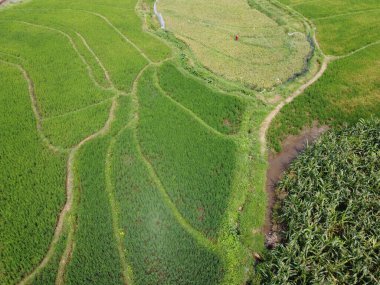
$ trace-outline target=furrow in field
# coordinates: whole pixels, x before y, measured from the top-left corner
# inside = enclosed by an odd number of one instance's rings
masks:
[[[104,73],[104,75],[107,81],[110,85],[112,89],[117,91],[118,92],[122,93],[126,94],[125,93],[117,89],[111,79],[111,77],[108,70],[105,67],[99,58],[93,50],[89,45],[86,40],[80,33],[76,32],[77,36],[80,38],[87,49],[93,56],[103,71]]]
[[[125,249],[121,237],[119,229],[119,222],[118,215],[117,206],[114,193],[114,185],[111,178],[111,162],[112,154],[115,144],[118,135],[111,139],[111,141],[107,150],[105,170],[106,184],[106,189],[111,207],[114,234],[117,244],[118,252],[122,269],[122,273],[125,284],[130,284],[131,280],[131,276],[129,276],[130,269],[127,263],[125,255]],[[119,133],[123,130],[129,127],[130,124],[127,124]]]
[[[54,152],[63,153],[70,151],[68,150],[70,149],[65,149],[59,146],[56,146],[50,143],[51,142],[47,139],[42,130],[42,126],[41,121],[43,120],[42,117],[41,113],[38,106],[37,99],[34,89],[34,84],[27,71],[20,65],[13,63],[8,62],[0,59],[1,62],[15,67],[21,72],[25,80],[27,81],[28,85],[28,89],[30,97],[32,109],[36,119],[36,127],[39,135],[44,145]]]
[[[312,18],[313,20],[317,20],[330,19],[340,17],[353,15],[365,13],[371,12],[375,12],[380,10],[380,9],[369,9],[367,10],[363,10],[347,13],[331,15],[331,16],[320,17]]]
[[[355,50],[345,55],[339,56],[332,56],[331,54],[330,59],[333,61],[343,59],[351,56],[368,48],[375,45],[380,44],[380,40],[373,42]]]
[[[157,74],[156,71],[154,77],[155,85],[161,93],[163,95],[167,98],[174,104],[182,110],[192,117],[200,124],[212,133],[217,136],[224,137],[230,137],[224,134],[223,134],[209,125],[198,116],[192,111],[184,106],[180,103],[175,100],[164,91],[159,84],[158,77],[157,79]]]
[[[113,97],[103,100],[98,102],[94,104],[89,105],[85,107],[68,112],[60,115],[57,115],[49,117],[45,117],[41,120],[45,121],[45,122],[53,119],[65,117],[74,114],[79,113],[100,105],[106,102],[111,101],[112,101]]]
[[[152,61],[139,47],[126,36],[116,27],[114,26],[108,18],[101,14],[94,12],[83,10],[85,12],[96,16],[102,19],[119,34],[123,39],[134,47],[140,54],[142,56],[149,62],[147,63],[152,63]]]
[[[115,118],[115,111],[117,107],[117,101],[114,97],[107,121],[101,130],[89,136],[83,140],[76,146],[73,149],[70,153],[67,165],[67,177],[66,181],[67,195],[67,201],[60,217],[62,217],[62,224],[67,212],[71,210],[73,202],[74,182],[74,166],[75,156],[81,147],[86,143],[98,137],[106,134],[109,130],[111,125]],[[73,235],[69,236],[65,252],[61,259],[57,276],[56,284],[64,284],[64,274],[66,266],[69,261],[70,256],[74,245]],[[76,225],[71,225],[71,231],[75,226]],[[62,225],[59,234],[60,235],[62,229]]]
[[[79,51],[73,40],[70,35],[58,29],[47,26],[32,23],[23,21],[15,21],[17,22],[32,26],[54,31],[62,35],[67,38],[75,52],[76,52],[81,60],[85,65],[87,69],[89,77],[93,82],[97,88],[102,89],[100,90],[109,91],[113,89],[107,88],[106,88],[100,85],[95,78],[94,74],[92,69],[86,60],[83,56]]]

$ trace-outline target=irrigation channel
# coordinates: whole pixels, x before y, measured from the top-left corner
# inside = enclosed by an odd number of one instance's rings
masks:
[[[315,125],[315,126],[303,130],[300,134],[295,136],[293,135],[287,137],[282,144],[282,151],[275,154],[273,153],[269,154],[268,161],[269,166],[266,175],[267,176],[266,183],[266,188],[268,200],[266,219],[264,230],[266,242],[266,246],[270,248],[275,246],[279,241],[278,231],[277,226],[273,224],[272,215],[272,211],[276,201],[275,189],[277,184],[294,159],[296,159],[299,154],[304,151],[306,147],[314,143],[322,134],[328,130],[328,126],[319,126]]]
[[[158,4],[158,0],[156,0],[154,4],[154,12],[160,24],[162,29],[165,29],[165,23],[164,19],[162,15],[158,10],[157,6]]]

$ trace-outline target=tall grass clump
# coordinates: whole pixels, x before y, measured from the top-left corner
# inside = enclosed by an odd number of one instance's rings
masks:
[[[328,133],[312,147],[307,148],[305,152],[293,163],[280,183],[277,190],[278,197],[286,197],[279,201],[280,206],[275,215],[279,223],[283,224],[283,244],[266,254],[264,263],[259,266],[258,271],[264,284],[379,284],[380,276],[380,229],[379,225],[380,205],[380,119],[366,121],[361,121],[352,127]]]

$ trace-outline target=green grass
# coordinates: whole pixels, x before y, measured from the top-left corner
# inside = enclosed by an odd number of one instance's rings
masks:
[[[361,118],[366,118],[380,115],[379,92],[379,61],[380,49],[377,43],[349,56],[330,63],[326,73],[314,84],[290,104],[284,107],[273,122],[268,133],[268,139],[272,148],[277,151],[281,150],[280,142],[290,134],[298,134],[303,127],[310,126],[315,122],[332,126],[355,123]],[[375,9],[380,8],[379,1],[322,1],[325,5],[304,1],[282,1],[298,11],[311,18],[317,28],[317,37],[324,53],[337,55],[344,54],[380,40],[380,34],[377,28],[379,18]],[[317,18],[329,16],[333,18]],[[351,14],[356,11],[363,12]]]
[[[9,22],[7,21],[2,23],[2,27],[0,35],[3,40],[0,45],[0,50],[4,49],[9,50],[18,51],[16,55],[25,60],[24,68],[28,71],[35,85],[35,90],[41,112],[43,116],[51,116],[60,115],[93,104],[110,97],[111,93],[96,88],[88,76],[86,67],[72,48],[69,42],[64,36],[53,31],[38,27],[16,22]],[[58,52],[61,57],[54,57]]]
[[[262,278],[262,284],[377,284],[380,277],[379,258],[379,249],[380,229],[377,224],[380,213],[380,189],[379,185],[380,165],[380,120],[371,120],[367,122],[361,121],[353,127],[327,133],[313,146],[306,149],[302,155],[294,161],[279,184],[277,190],[280,206],[275,214],[276,220],[284,226],[283,238],[285,242],[266,254],[264,263],[260,264],[259,271]]]
[[[26,81],[19,70],[1,62],[0,67],[0,107],[2,115],[0,121],[1,144],[0,153],[0,248],[0,279],[2,284],[13,284],[36,265],[45,254],[53,235],[53,231],[59,212],[64,200],[65,163],[62,155],[54,154],[42,145],[36,129],[36,121],[32,110]]]
[[[52,144],[61,146],[67,148],[73,147],[85,138],[102,128],[107,120],[111,105],[111,101],[108,100],[98,105],[91,106],[87,109],[78,112],[66,114],[62,116],[54,117],[45,119],[42,124],[43,130],[46,136]]]
[[[378,77],[380,65],[378,59],[380,55],[380,44],[362,51],[350,57],[331,63],[328,69],[321,79],[304,92],[305,93],[297,98],[290,104],[284,107],[280,114],[275,118],[269,131],[268,136],[271,146],[276,150],[280,150],[280,142],[289,134],[296,134],[306,125],[311,125],[317,120],[321,125],[325,124],[333,126],[340,125],[347,123],[352,124],[356,122],[361,118],[366,118],[380,115],[380,98]]]
[[[380,6],[378,1],[374,0],[357,1],[355,0],[336,0],[332,1],[326,0],[317,1],[295,0],[280,0],[279,2],[286,4],[312,21],[317,27],[317,37],[323,50],[327,54],[342,55],[357,49],[365,45],[379,40],[379,33],[376,27],[380,25],[379,18]]]

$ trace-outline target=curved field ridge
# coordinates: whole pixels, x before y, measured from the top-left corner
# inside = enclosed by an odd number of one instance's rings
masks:
[[[1,197],[0,201],[0,237],[1,245],[0,258],[1,284],[11,284],[20,279],[22,272],[31,270],[37,258],[44,255],[48,247],[49,239],[53,238],[53,231],[56,221],[56,214],[64,203],[64,187],[63,183],[65,174],[64,161],[64,155],[47,141],[39,129],[39,113],[34,101],[33,84],[27,72],[21,65],[7,62],[0,60],[1,85],[0,96],[2,117],[1,122],[1,158],[0,163],[1,167],[0,180]],[[41,173],[45,173],[46,177],[41,177]]]
[[[301,21],[283,11],[273,20],[267,16],[278,7],[260,0],[263,11],[251,8],[243,1],[229,1],[193,2],[194,12],[186,13],[189,3],[180,2],[189,21],[181,25],[182,38],[198,58],[194,65],[201,63],[207,68],[215,69],[207,81],[189,66],[183,69],[185,51],[165,45],[164,39],[173,44],[172,36],[162,29],[146,30],[154,27],[153,1],[93,0],[38,0],[0,11],[0,72],[6,80],[0,98],[11,112],[4,117],[5,143],[0,145],[0,154],[8,159],[0,173],[0,186],[5,185],[4,214],[11,222],[0,235],[0,248],[6,248],[5,257],[0,260],[0,284],[135,284],[139,285],[244,284],[252,268],[252,253],[262,249],[263,235],[260,230],[263,224],[265,212],[265,195],[262,188],[265,163],[260,148],[264,143],[267,126],[283,105],[277,108],[264,123],[259,138],[260,126],[272,107],[265,104],[267,92],[282,92],[283,83],[304,68],[310,49]],[[167,7],[171,0],[160,0],[158,7],[170,24],[186,18]],[[326,58],[318,73],[283,103],[290,102],[320,77],[331,58]],[[24,213],[35,199],[40,199],[29,217]],[[266,88],[281,86],[259,94],[248,87]],[[22,216],[14,214],[15,205],[20,202]],[[362,49],[346,58],[352,58],[368,50]],[[190,36],[191,26],[202,32]],[[6,235],[8,231],[15,242],[9,244]],[[25,112],[25,122],[16,123],[21,117]],[[211,68],[204,60],[217,64]],[[17,227],[12,232],[11,223]],[[17,232],[21,238],[13,238]]]
[[[280,150],[280,141],[290,134],[296,134],[306,125],[312,126],[317,120],[320,124],[333,126],[347,124],[354,124],[361,118],[368,118],[372,116],[379,116],[380,112],[378,81],[379,76],[380,34],[377,28],[380,17],[377,15],[380,5],[378,1],[364,1],[356,2],[343,0],[337,1],[323,1],[319,3],[300,0],[281,0],[284,4],[309,18],[316,30],[316,38],[318,39],[319,47],[330,61],[329,67],[319,81],[305,91],[305,96],[300,96],[294,100],[292,104],[285,106],[276,118],[268,132],[269,141],[272,148]]]
[[[286,81],[304,68],[305,60],[311,48],[307,39],[305,31],[301,30],[296,33],[288,33],[288,27],[280,25],[264,14],[250,7],[246,0],[230,1],[226,0],[216,1],[208,1],[196,0],[191,2],[184,0],[160,0],[158,6],[166,21],[166,28],[187,44],[201,64],[213,72],[230,80],[237,81],[243,84],[260,89],[269,88],[280,84]]]

